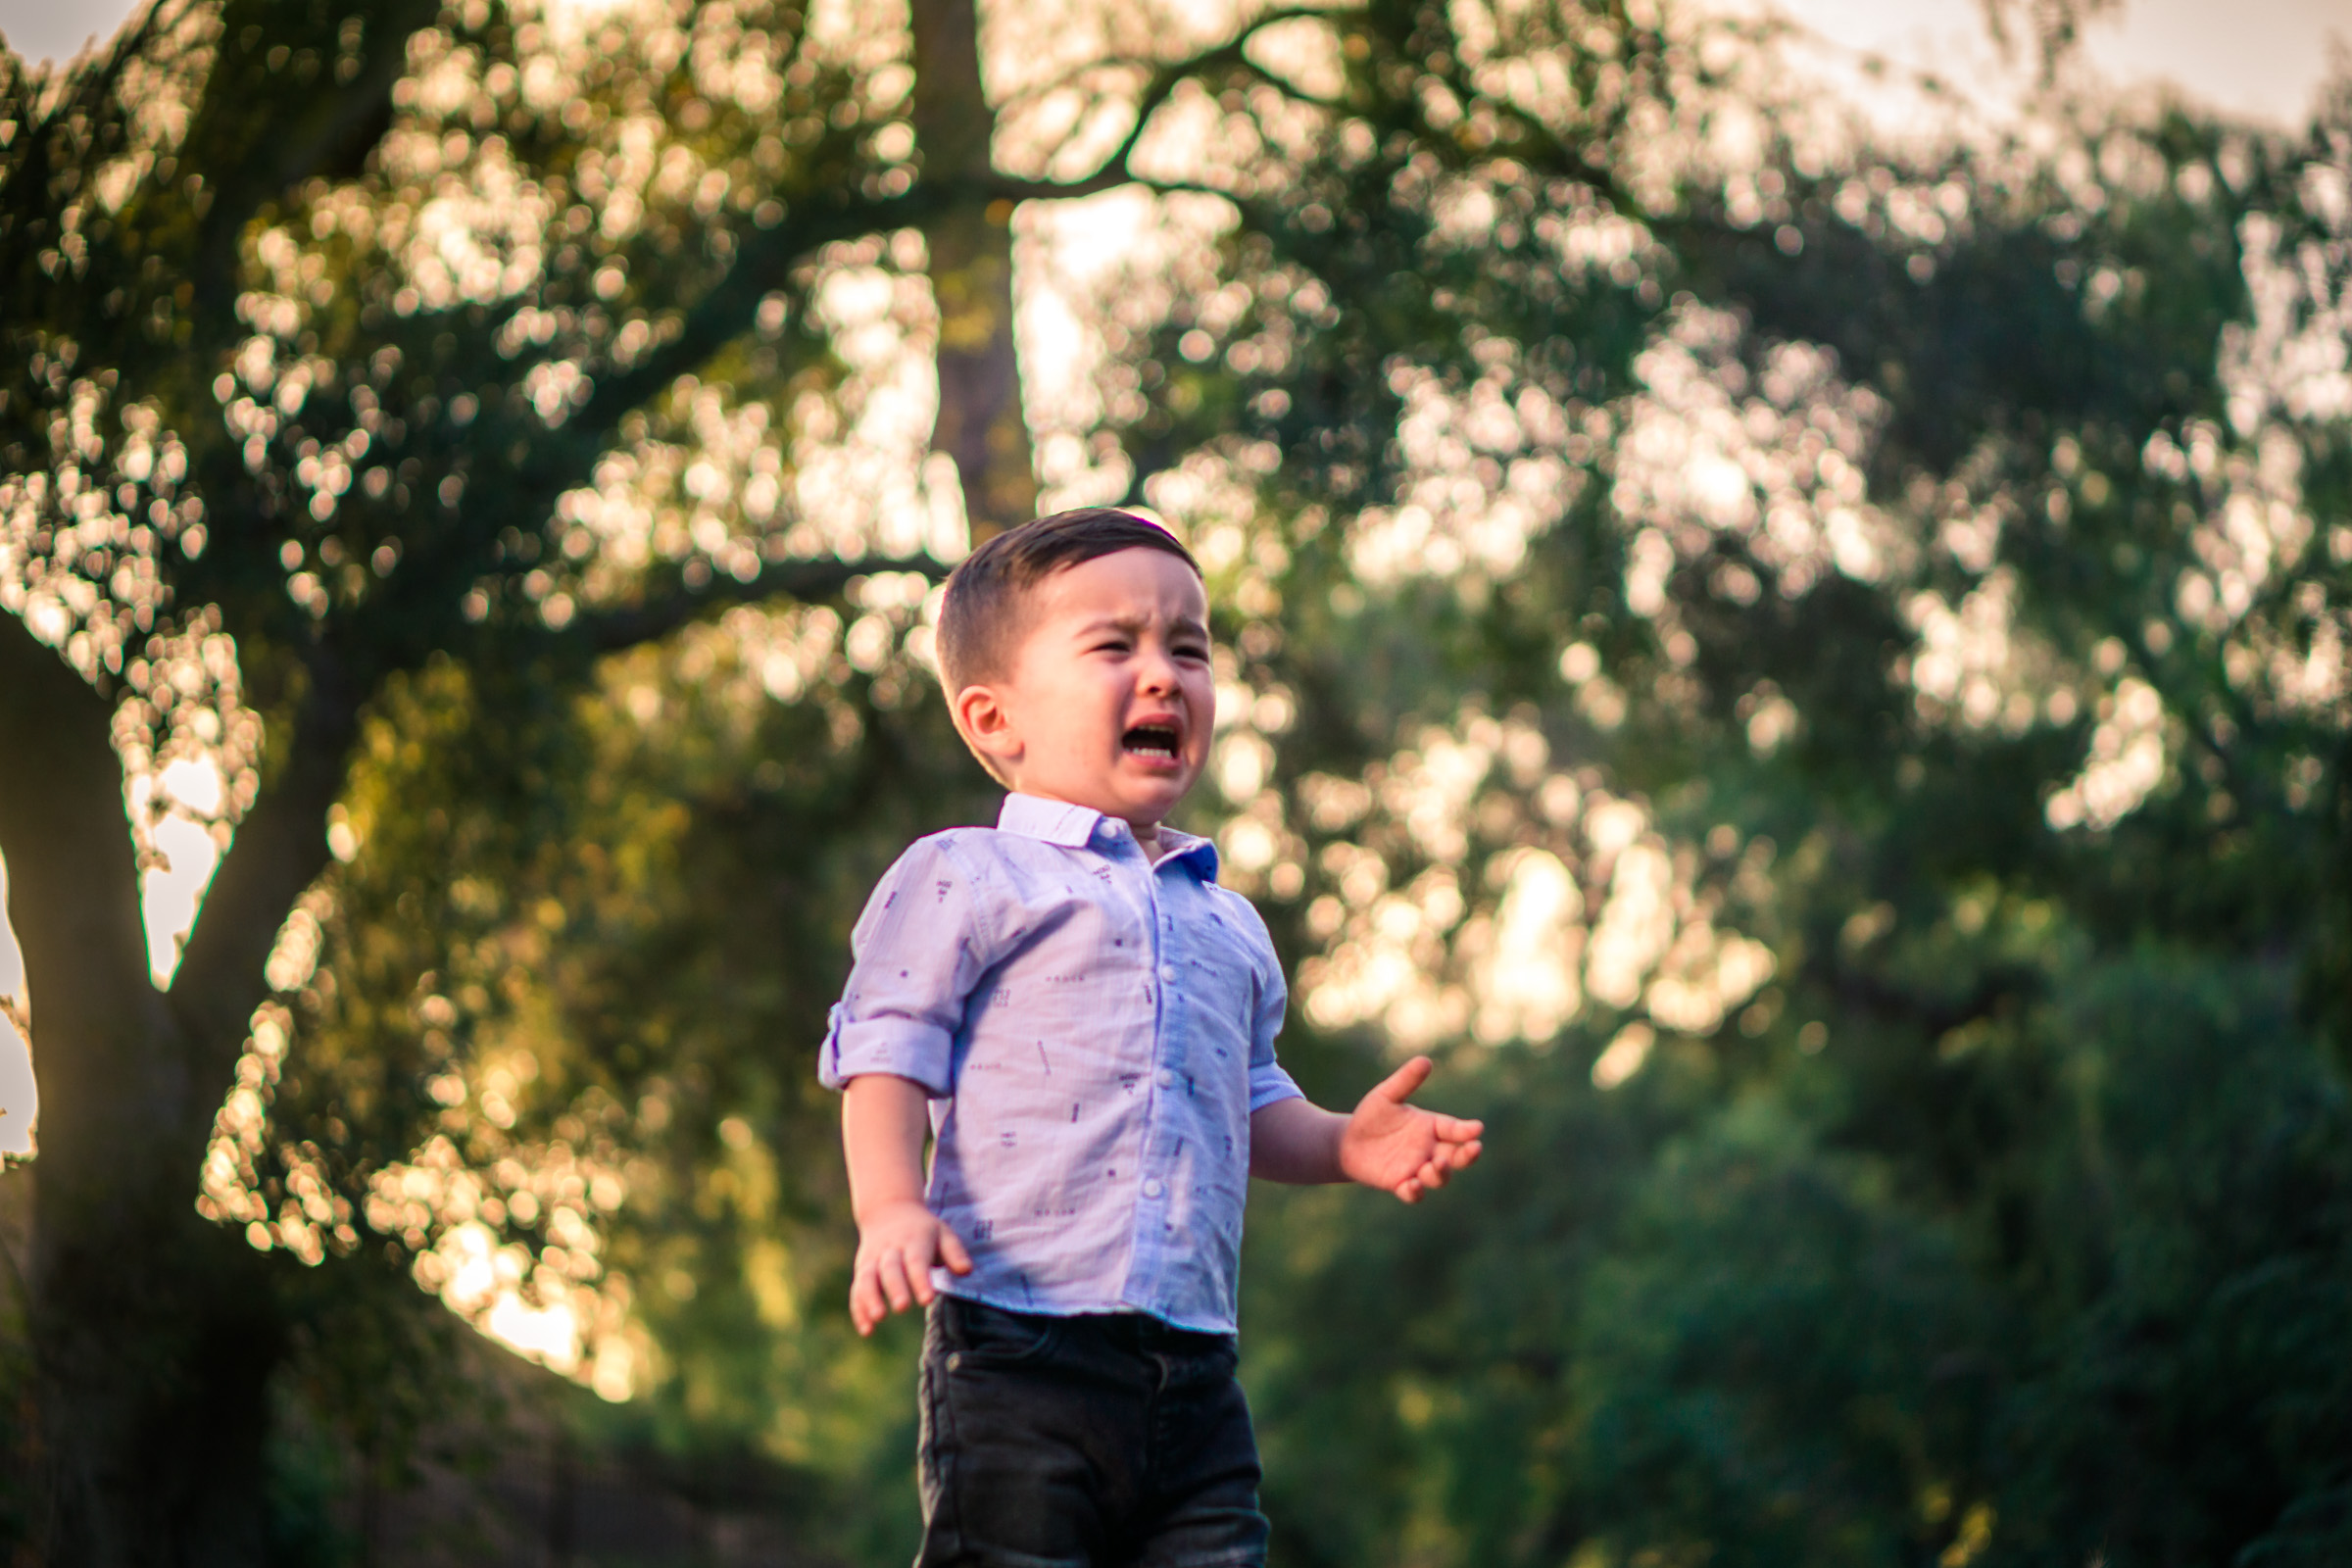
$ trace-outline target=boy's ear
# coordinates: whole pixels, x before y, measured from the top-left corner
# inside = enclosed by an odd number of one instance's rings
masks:
[[[999,692],[989,684],[972,684],[961,689],[951,704],[952,717],[968,745],[999,772],[1020,760],[1026,748],[1008,709]]]

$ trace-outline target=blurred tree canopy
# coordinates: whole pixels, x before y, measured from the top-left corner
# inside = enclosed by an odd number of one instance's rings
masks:
[[[1897,136],[1788,71],[1774,30],[1609,0],[1262,10],[691,3],[540,14],[491,5],[163,0],[101,54],[50,74],[0,61],[0,845],[26,960],[43,1111],[29,1263],[10,1310],[11,1529],[41,1561],[253,1560],[295,1553],[288,1446],[308,1432],[385,1487],[454,1398],[460,1319],[606,1396],[580,1430],[797,1499],[810,1547],[861,1562],[903,1549],[909,1339],[857,1344],[836,1309],[849,1238],[813,1052],[865,889],[907,837],[992,810],[940,713],[927,661],[932,582],[968,537],[1046,506],[1124,499],[1169,517],[1207,566],[1222,647],[1215,776],[1190,809],[1273,924],[1295,979],[1288,1057],[1327,1100],[1350,1100],[1387,1053],[1429,1048],[1494,1129],[1489,1163],[1439,1203],[1401,1214],[1342,1192],[1260,1195],[1244,1315],[1284,1564],[2338,1563],[2352,1553],[2352,1152],[2347,614],[2352,608],[2352,83],[2292,136],[2079,91],[2066,71],[2076,10],[2036,8],[2043,92],[2013,122],[1925,91]],[[170,856],[219,858],[194,928],[152,985],[140,899]]]

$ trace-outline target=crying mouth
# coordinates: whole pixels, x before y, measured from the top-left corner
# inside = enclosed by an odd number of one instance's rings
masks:
[[[1122,737],[1123,749],[1173,760],[1177,752],[1177,734],[1171,727],[1157,725],[1142,725],[1129,730]]]

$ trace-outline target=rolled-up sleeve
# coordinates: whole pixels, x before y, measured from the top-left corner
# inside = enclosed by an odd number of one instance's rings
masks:
[[[819,1080],[836,1091],[860,1074],[887,1074],[912,1080],[938,1099],[953,1093],[955,1041],[963,1021],[967,1000],[987,968],[995,945],[987,897],[943,841],[929,838],[909,847],[877,886],[853,934],[853,967],[842,1000],[833,1008],[819,1059]]]
[[[1279,962],[1261,923],[1258,930],[1264,953],[1256,968],[1256,1000],[1252,1017],[1249,1079],[1250,1113],[1286,1099],[1303,1098],[1303,1093],[1276,1059],[1275,1043],[1286,1018],[1288,995]]]

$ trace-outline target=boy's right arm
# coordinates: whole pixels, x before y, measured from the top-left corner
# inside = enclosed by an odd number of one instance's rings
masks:
[[[906,1078],[869,1072],[851,1079],[844,1088],[843,1136],[854,1213],[859,1236],[850,1296],[852,1318],[860,1335],[868,1335],[889,1313],[934,1299],[931,1270],[940,1265],[958,1275],[971,1273],[971,1258],[958,1238],[928,1209],[923,1200],[922,1151],[928,1124],[926,1088]]]

